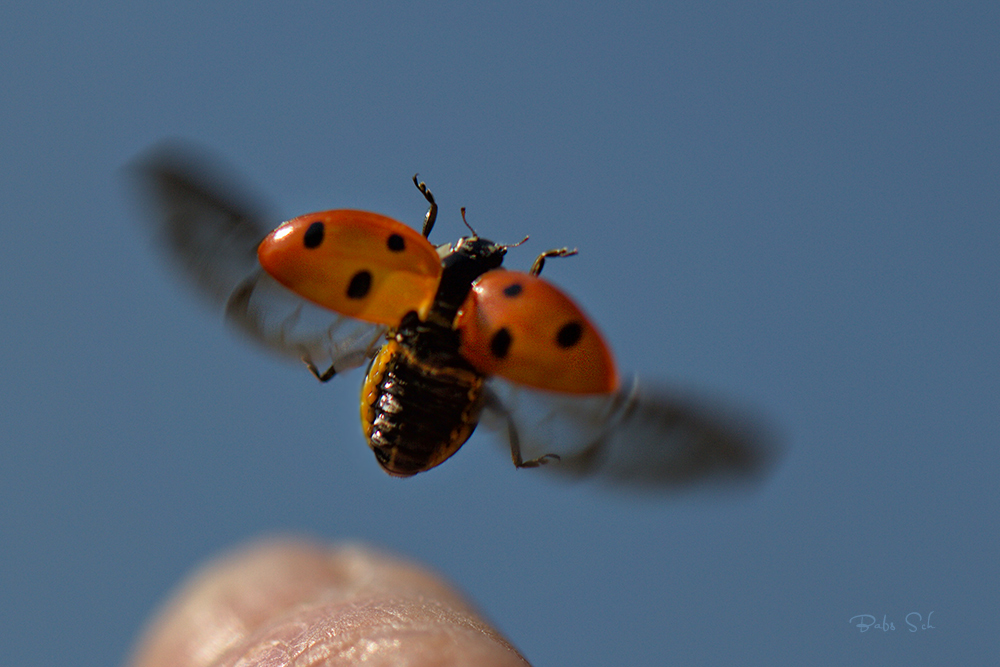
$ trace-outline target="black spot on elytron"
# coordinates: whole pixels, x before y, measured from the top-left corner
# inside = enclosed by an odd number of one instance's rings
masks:
[[[513,283],[504,288],[503,293],[508,297],[515,297],[521,294],[523,289],[522,285],[519,283]]]
[[[577,344],[582,336],[583,330],[579,322],[574,321],[564,325],[558,332],[556,338],[557,344],[562,348],[569,348]]]
[[[405,250],[405,242],[403,237],[398,234],[393,234],[388,238],[387,245],[389,250],[393,252],[399,252]]]
[[[307,229],[304,235],[303,240],[305,247],[311,249],[318,247],[322,243],[325,232],[324,223],[319,221],[318,221],[311,224]]]
[[[347,291],[348,298],[353,299],[362,299],[367,295],[371,287],[372,277],[371,273],[365,269],[355,274],[350,281]]]
[[[507,355],[512,339],[509,331],[505,328],[501,328],[492,338],[490,344],[490,348],[493,355],[499,359],[503,359]]]

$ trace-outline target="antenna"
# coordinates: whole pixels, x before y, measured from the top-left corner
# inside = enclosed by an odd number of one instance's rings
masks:
[[[472,232],[474,238],[478,238],[479,236],[475,229],[467,222],[466,217],[466,208],[461,206],[461,215],[463,222],[468,229]]]

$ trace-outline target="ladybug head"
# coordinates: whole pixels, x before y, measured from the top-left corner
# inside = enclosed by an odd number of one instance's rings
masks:
[[[448,265],[448,259],[453,257],[453,261],[471,262],[480,267],[484,271],[498,268],[502,263],[508,247],[476,236],[461,237],[453,246],[451,250],[445,258],[445,264]]]

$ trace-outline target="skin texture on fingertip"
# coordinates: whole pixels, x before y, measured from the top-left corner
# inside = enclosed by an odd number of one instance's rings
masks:
[[[301,540],[273,539],[247,545],[208,564],[190,578],[157,615],[136,647],[128,667],[276,667],[293,666],[389,665],[409,667],[465,665],[488,667],[523,667],[529,663],[458,594],[435,575],[415,565],[359,546],[329,547]]]

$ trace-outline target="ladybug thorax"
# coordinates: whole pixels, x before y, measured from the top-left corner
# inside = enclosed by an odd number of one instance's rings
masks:
[[[501,267],[507,247],[476,236],[460,238],[453,246],[442,246],[438,248],[443,270],[430,317],[441,322],[451,323],[470,291],[473,282],[486,272]]]

